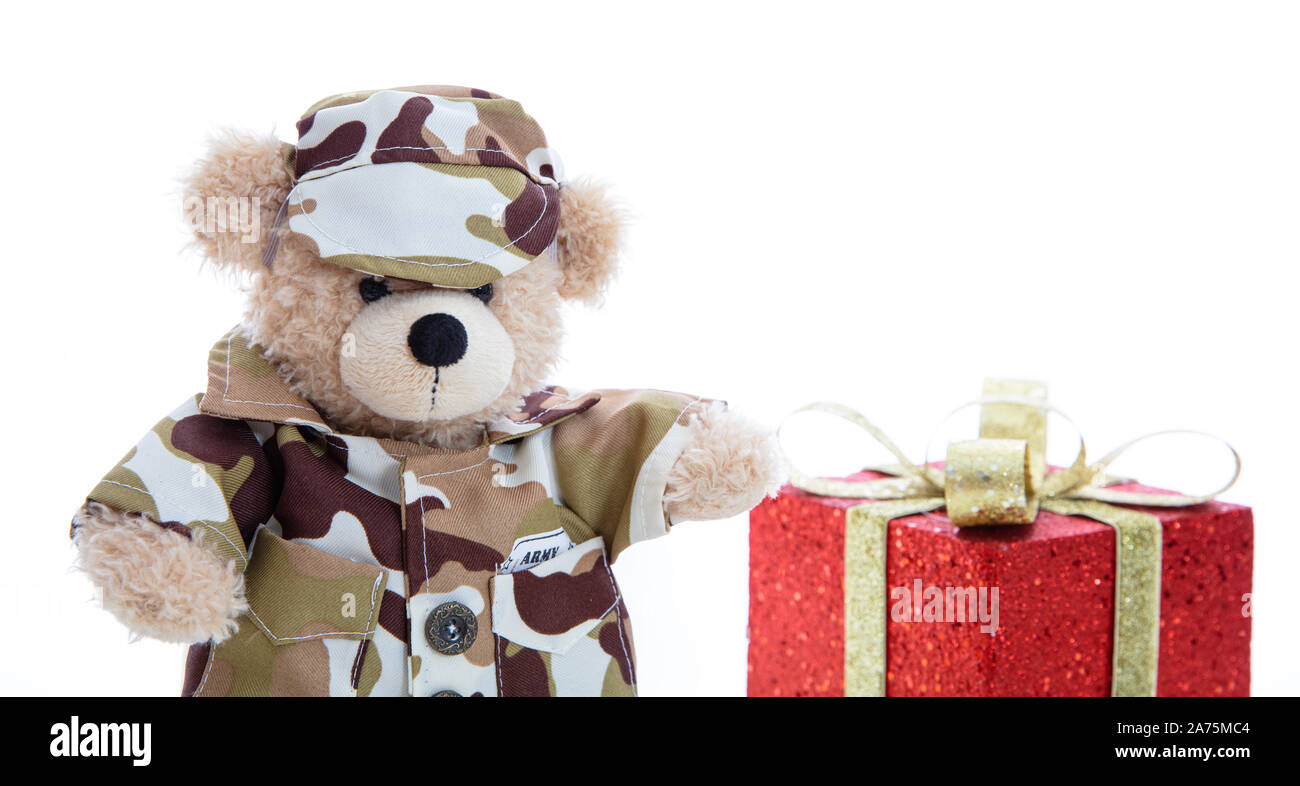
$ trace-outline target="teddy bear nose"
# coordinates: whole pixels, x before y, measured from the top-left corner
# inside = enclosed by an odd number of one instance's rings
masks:
[[[466,353],[468,340],[464,325],[454,316],[444,313],[424,315],[412,324],[408,337],[408,344],[415,358],[424,365],[439,367],[449,366],[460,360]]]

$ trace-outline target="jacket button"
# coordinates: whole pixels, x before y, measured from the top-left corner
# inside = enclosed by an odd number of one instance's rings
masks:
[[[428,617],[425,628],[426,640],[435,651],[447,655],[455,655],[465,652],[473,643],[477,633],[477,623],[476,616],[468,607],[456,602],[447,602],[437,607]]]
[[[462,695],[457,692],[453,690],[442,690],[433,694],[433,697],[462,697]]]

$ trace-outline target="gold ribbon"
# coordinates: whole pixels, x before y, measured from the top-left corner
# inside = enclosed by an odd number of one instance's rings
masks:
[[[838,404],[817,401],[792,412],[817,411],[834,415],[862,428],[896,457],[899,464],[875,469],[892,477],[868,481],[846,481],[811,477],[791,467],[791,484],[815,495],[875,500],[848,510],[845,541],[845,695],[885,696],[887,592],[885,574],[888,523],[895,518],[946,508],[951,522],[958,527],[1033,523],[1039,509],[1065,515],[1089,517],[1113,527],[1116,533],[1116,569],[1112,696],[1155,696],[1157,675],[1162,529],[1155,515],[1118,506],[1184,507],[1209,501],[1233,485],[1240,472],[1240,457],[1228,442],[1196,431],[1157,431],[1124,443],[1090,466],[1080,434],[1078,455],[1070,466],[1048,475],[1045,457],[1047,412],[1065,415],[1047,403],[1045,385],[1019,380],[987,380],[982,398],[956,409],[943,422],[970,406],[981,406],[980,439],[950,443],[942,471],[926,461],[915,465],[886,435],[859,412]],[[1177,432],[1209,437],[1228,447],[1236,464],[1231,479],[1216,491],[1198,496],[1122,491],[1109,488],[1118,481],[1104,472],[1115,459],[1140,441]]]

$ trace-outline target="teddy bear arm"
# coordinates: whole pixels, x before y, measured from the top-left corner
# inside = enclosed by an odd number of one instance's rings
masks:
[[[201,544],[201,540],[162,526],[143,514],[125,513],[97,502],[87,502],[74,517],[73,537],[78,551],[78,566],[101,594],[103,606],[135,634],[169,642],[192,643],[226,640],[237,628],[236,618],[247,609],[243,591],[243,578],[233,561],[225,562]]]
[[[764,496],[775,492],[783,482],[784,472],[773,434],[754,421],[715,402],[691,417],[687,424],[689,431],[686,446],[670,471],[664,497],[665,509],[672,521],[721,519],[744,513],[759,503]]]

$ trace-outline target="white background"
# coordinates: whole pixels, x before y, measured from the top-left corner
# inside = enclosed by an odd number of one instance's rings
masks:
[[[1293,566],[1300,543],[1296,505],[1297,216],[1300,212],[1300,16],[1284,3],[1194,2],[738,4],[458,3],[173,4],[8,7],[0,38],[0,207],[6,276],[3,306],[3,560],[0,572],[0,694],[176,694],[183,649],[137,641],[90,601],[90,584],[69,570],[68,519],[87,491],[158,418],[204,385],[207,347],[241,317],[241,297],[187,253],[176,184],[213,129],[226,125],[293,136],[293,121],[314,100],[339,91],[423,83],[471,84],[522,100],[574,173],[596,174],[613,185],[635,215],[622,274],[602,311],[574,310],[558,380],[571,386],[658,387],[718,396],[772,424],[798,403],[826,397],[862,408],[917,459],[941,414],[976,395],[986,374],[1043,378],[1098,452],[1154,428],[1195,427],[1228,437],[1245,457],[1245,474],[1225,498],[1255,506],[1254,693],[1300,694]],[[632,549],[616,566],[635,622],[643,695],[744,693],[747,535],[745,518],[680,526],[670,537]],[[1199,454],[1159,449],[1125,470],[1190,492],[1213,485]],[[813,469],[845,472],[882,456],[847,438],[842,451],[823,450]],[[1052,457],[1068,459],[1069,441],[1059,439]]]

